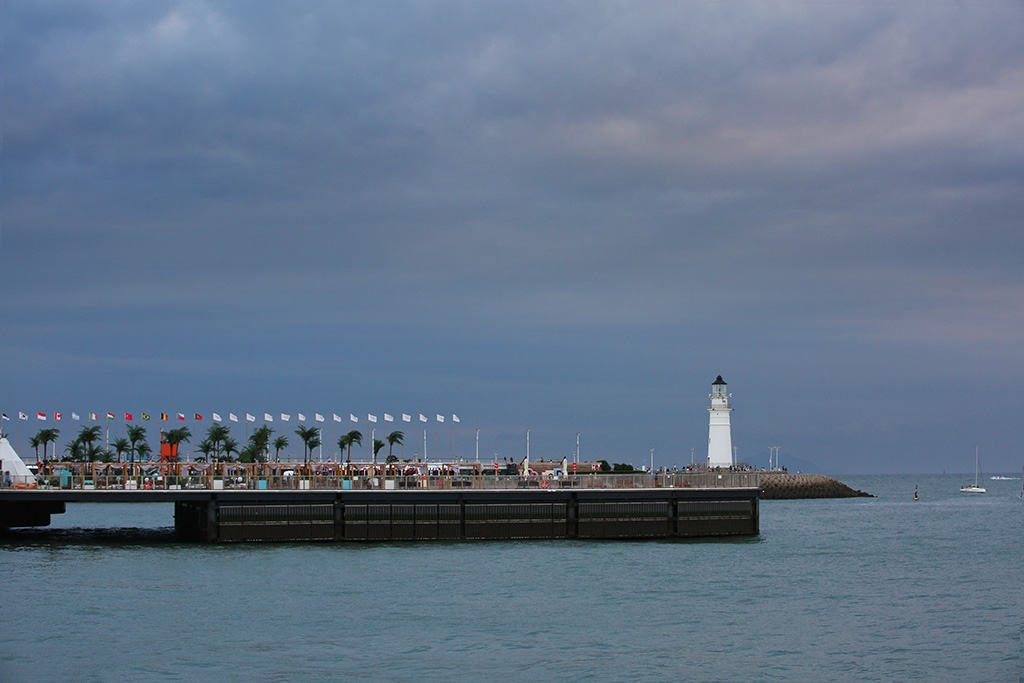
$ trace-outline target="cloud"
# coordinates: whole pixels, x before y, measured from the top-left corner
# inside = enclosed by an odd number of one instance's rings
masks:
[[[619,4],[403,3],[377,7],[328,2],[285,7],[182,2],[158,5],[95,4],[9,7],[2,40],[5,70],[4,211],[0,253],[6,357],[5,375],[31,397],[58,383],[49,366],[88,368],[75,384],[139,392],[174,367],[199,391],[220,392],[202,374],[232,377],[252,395],[278,396],[269,378],[338,374],[354,392],[379,397],[393,391],[450,402],[466,391],[511,433],[521,412],[609,415],[625,409],[638,424],[678,400],[679,383],[699,384],[723,370],[746,374],[752,392],[759,383],[798,390],[788,375],[810,366],[821,383],[850,383],[843,412],[869,417],[874,398],[859,379],[880,369],[918,374],[909,381],[932,382],[936,372],[961,388],[969,369],[1014,380],[1024,373],[1019,357],[1021,288],[1024,53],[1018,38],[1019,3],[921,8],[905,4],[685,3],[633,7]],[[602,418],[586,423],[614,449],[628,442]],[[108,378],[110,366],[132,380]]]

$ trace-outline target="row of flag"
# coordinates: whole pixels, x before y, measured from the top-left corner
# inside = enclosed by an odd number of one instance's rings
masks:
[[[37,421],[48,421],[50,414],[37,411],[36,417]],[[257,422],[257,416],[245,412],[244,418],[246,422]],[[396,417],[387,413],[383,413],[383,422],[394,422]],[[55,412],[51,414],[54,421],[64,420],[64,413]],[[326,422],[325,415],[314,413],[314,422]],[[366,420],[370,423],[378,423],[378,415],[368,414]],[[221,414],[215,412],[211,414],[212,421],[223,422]],[[275,420],[274,416],[269,413],[264,413],[262,421],[271,422]],[[402,413],[401,422],[413,422],[412,415]],[[87,420],[96,421],[101,419],[97,413],[88,413]],[[280,421],[287,422],[291,420],[291,414],[280,413]],[[241,419],[234,413],[228,413],[228,421],[237,422]],[[167,413],[159,413],[159,421],[167,421],[172,419]],[[359,416],[349,413],[349,421],[353,423],[359,423]],[[147,422],[153,418],[147,413],[140,413],[140,419]],[[74,421],[81,420],[80,414],[71,411],[70,419]],[[436,413],[436,421],[443,424],[447,416]],[[28,414],[19,411],[18,420],[26,420],[30,419]],[[134,421],[134,414],[125,412],[124,421]],[[179,412],[174,419],[178,421],[183,421],[187,419],[185,414]],[[299,422],[307,422],[307,416],[298,412],[297,417]],[[430,420],[421,412],[418,416],[419,422],[427,422]],[[198,413],[193,413],[193,420],[202,421],[205,417]],[[106,412],[106,420],[112,420],[117,419],[114,413]],[[335,413],[332,418],[334,422],[344,422],[343,418]],[[452,423],[460,423],[458,415],[452,414],[451,419]],[[11,419],[6,413],[2,413],[2,420],[7,421]]]

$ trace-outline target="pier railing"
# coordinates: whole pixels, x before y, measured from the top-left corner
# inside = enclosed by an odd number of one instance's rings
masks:
[[[647,473],[600,473],[524,475],[495,473],[477,465],[460,464],[435,466],[402,464],[394,466],[351,463],[338,464],[234,463],[46,463],[31,488],[53,489],[176,490],[219,490],[236,489],[259,490],[418,490],[461,489],[619,489],[642,488],[757,488],[760,484],[759,473],[755,471],[712,470]]]

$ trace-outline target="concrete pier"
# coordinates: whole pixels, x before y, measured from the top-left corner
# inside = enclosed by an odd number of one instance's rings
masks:
[[[27,509],[13,503],[63,505],[67,502],[165,501],[175,503],[175,526],[183,539],[201,542],[302,541],[340,542],[347,541],[550,539],[623,539],[746,536],[759,534],[758,488],[636,488],[630,489],[407,490],[329,490],[263,491],[258,490],[178,491],[71,490],[0,492],[0,522],[0,526],[21,526],[24,520],[11,510]]]

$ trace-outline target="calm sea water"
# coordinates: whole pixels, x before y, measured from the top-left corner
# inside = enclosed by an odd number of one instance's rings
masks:
[[[1022,672],[1022,532],[1024,516],[1020,481],[987,481],[988,495],[959,494],[961,475],[842,477],[847,484],[877,494],[874,499],[762,501],[761,537],[747,540],[683,542],[517,542],[344,545],[185,545],[173,541],[171,505],[72,504],[48,532],[18,532],[0,539],[4,618],[0,634],[0,682],[25,681],[475,681],[485,679],[529,681],[1021,681]],[[917,484],[921,500],[911,500]]]

